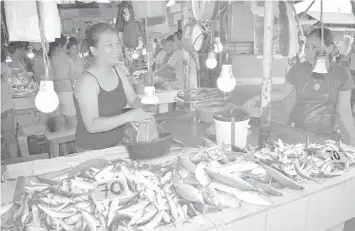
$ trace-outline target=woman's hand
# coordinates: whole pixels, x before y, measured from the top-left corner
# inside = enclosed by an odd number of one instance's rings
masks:
[[[129,112],[132,119],[132,122],[150,122],[150,121],[153,117],[153,115],[155,114],[146,112],[140,108],[135,108],[137,109],[134,109]]]

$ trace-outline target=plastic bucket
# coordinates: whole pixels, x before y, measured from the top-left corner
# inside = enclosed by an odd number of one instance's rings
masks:
[[[214,115],[214,119],[216,130],[216,141],[217,145],[221,148],[225,148],[225,145],[230,146],[231,144],[231,116],[230,112],[224,112],[222,113],[217,113]],[[250,119],[247,113],[240,111],[236,111],[233,115],[235,119],[235,146],[241,149],[245,149],[250,126],[249,123]]]

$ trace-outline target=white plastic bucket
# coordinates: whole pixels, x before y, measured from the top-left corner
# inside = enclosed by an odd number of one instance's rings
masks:
[[[216,139],[217,145],[221,148],[225,148],[225,146],[229,146],[230,148],[231,142],[231,124],[230,120],[228,121],[217,119],[215,115],[214,119],[216,131]],[[247,144],[247,139],[249,132],[250,125],[249,124],[250,118],[248,118],[248,119],[235,122],[235,146],[236,146],[241,149],[245,149]]]

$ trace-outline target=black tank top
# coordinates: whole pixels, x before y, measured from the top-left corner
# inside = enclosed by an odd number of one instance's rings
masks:
[[[123,125],[109,131],[96,133],[90,133],[87,129],[83,121],[79,105],[75,96],[73,93],[74,97],[74,102],[77,114],[77,118],[78,122],[76,130],[76,146],[82,149],[93,150],[102,149],[112,147],[118,145],[124,137],[125,130],[125,126]],[[120,115],[127,104],[127,99],[118,73],[115,67],[114,69],[118,78],[118,86],[111,91],[107,91],[102,88],[96,78],[91,72],[86,72],[90,74],[95,78],[99,85],[98,103],[99,117],[110,117]]]

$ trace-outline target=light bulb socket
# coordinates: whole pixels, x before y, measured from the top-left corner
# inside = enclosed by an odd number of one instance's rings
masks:
[[[229,56],[229,52],[227,50],[225,53],[224,51],[223,58],[223,64],[230,65],[232,65],[232,62]]]
[[[209,51],[208,55],[208,59],[216,59],[216,55],[215,55],[214,51]]]
[[[223,64],[222,67],[221,73],[219,78],[234,78],[233,74],[232,65],[230,64]]]

